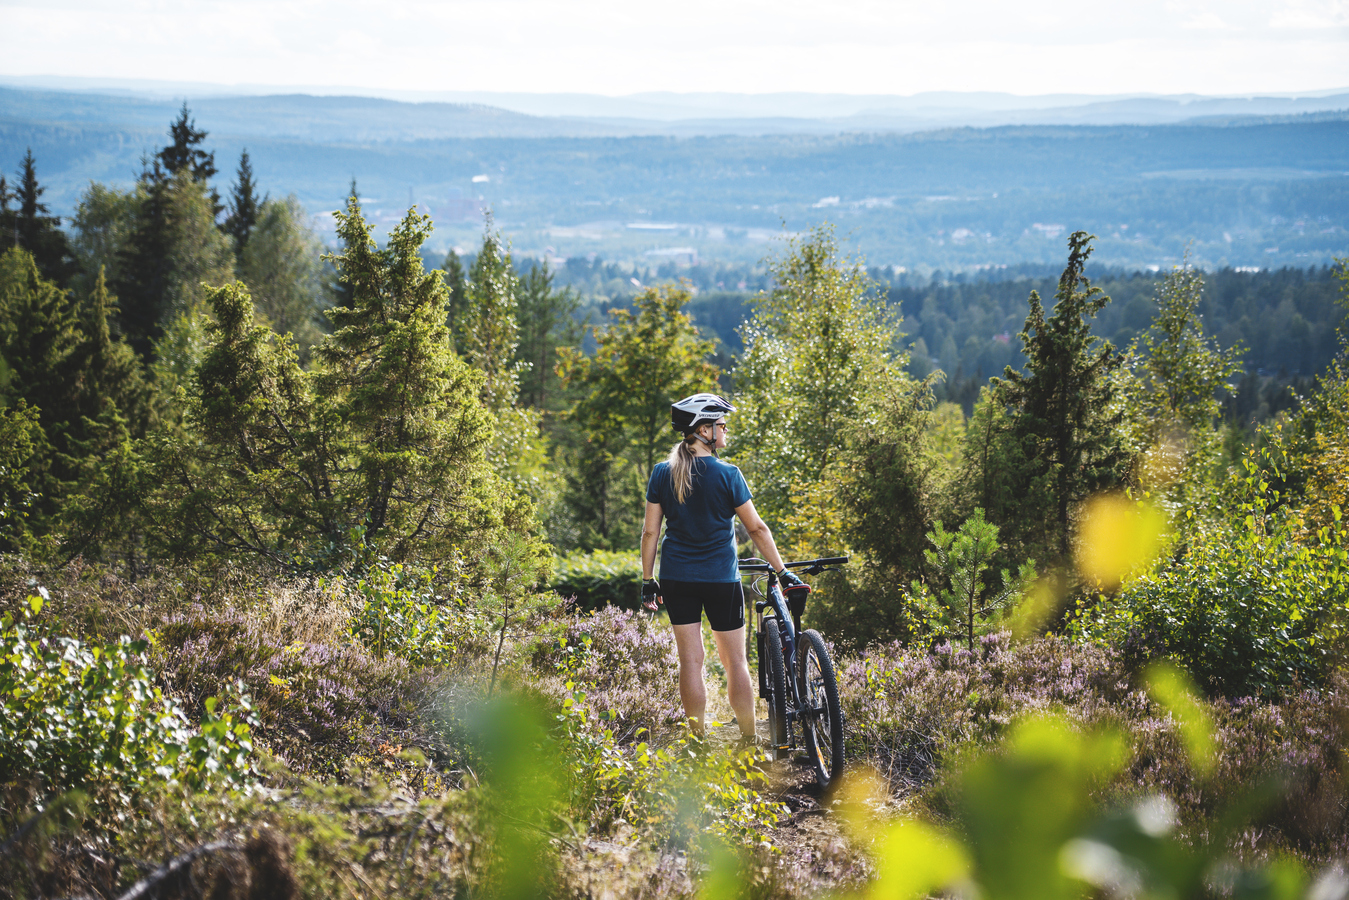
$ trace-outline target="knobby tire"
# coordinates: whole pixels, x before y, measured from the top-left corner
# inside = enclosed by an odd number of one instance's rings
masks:
[[[818,782],[823,789],[835,785],[844,770],[844,724],[839,701],[835,670],[823,639],[816,630],[805,630],[798,651],[798,685],[803,704],[807,707],[802,719],[807,754],[815,769]],[[808,710],[819,710],[815,714]]]
[[[773,747],[773,758],[779,759],[787,757],[789,745],[786,710],[786,672],[778,623],[774,617],[765,617],[763,621],[762,642],[767,664],[767,694],[765,698],[768,710],[769,737]]]

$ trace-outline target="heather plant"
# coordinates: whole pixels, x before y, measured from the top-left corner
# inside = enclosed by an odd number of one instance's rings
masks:
[[[254,610],[234,608],[210,609],[196,606],[167,618],[152,635],[164,679],[196,710],[225,684],[239,678],[255,699],[258,736],[280,759],[301,771],[340,772],[350,754],[371,754],[380,743],[404,743],[412,732],[420,677],[397,655],[379,659],[362,645],[345,640],[297,637],[283,628],[273,628]]]
[[[628,732],[632,744],[623,746],[611,725],[620,719],[617,709],[593,709],[587,685],[576,677],[580,671],[590,667],[593,642],[587,635],[576,644],[563,643],[560,649],[565,692],[558,715],[562,748],[569,760],[571,810],[589,823],[590,828],[606,831],[617,821],[643,823],[652,840],[685,845],[704,830],[743,846],[769,846],[766,834],[783,816],[783,808],[759,793],[769,782],[761,766],[768,758],[755,747],[732,753],[714,750],[687,729],[662,747],[641,739],[649,736],[644,726]]]
[[[237,684],[220,685],[219,696],[204,697],[198,724],[194,725],[178,702],[156,685],[147,664],[147,642],[123,636],[111,642],[91,645],[31,623],[31,616],[6,613],[0,621],[0,698],[5,726],[0,732],[0,785],[28,781],[34,794],[48,803],[70,789],[86,792],[111,811],[124,807],[151,782],[178,782],[192,789],[246,786],[254,777],[251,727],[257,723],[248,694]],[[41,596],[32,596],[24,613],[38,614],[44,604]]]
[[[630,744],[641,734],[652,743],[664,743],[680,734],[676,724],[683,721],[677,685],[678,668],[673,637],[669,629],[643,613],[604,607],[591,614],[576,615],[567,622],[565,632],[554,641],[539,647],[532,662],[535,669],[548,674],[539,686],[560,701],[567,693],[561,682],[569,680],[586,685],[589,699],[584,708],[596,723],[602,721],[615,731],[619,743]]]

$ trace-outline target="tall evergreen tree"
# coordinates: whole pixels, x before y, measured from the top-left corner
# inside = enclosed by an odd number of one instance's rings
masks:
[[[1053,311],[1047,315],[1037,291],[1030,292],[1030,310],[1020,336],[1026,360],[1024,373],[1008,367],[1003,377],[993,380],[994,401],[1008,411],[1008,441],[1025,461],[1024,467],[1016,473],[1010,504],[987,510],[989,519],[1004,532],[1018,535],[1022,560],[1029,557],[1061,566],[1071,557],[1074,518],[1079,504],[1094,492],[1122,485],[1130,465],[1121,429],[1125,411],[1116,400],[1115,372],[1123,360],[1110,344],[1091,335],[1091,321],[1110,299],[1083,274],[1093,237],[1080,230],[1069,238],[1069,260],[1058,282]]]
[[[567,332],[573,327],[573,316],[580,300],[571,289],[556,290],[553,286],[553,276],[545,262],[532,268],[521,282],[518,301],[519,341],[516,352],[517,361],[524,367],[521,376],[521,402],[531,407],[542,410],[558,407],[556,402],[558,346],[575,342]],[[554,407],[549,407],[549,400],[554,400]]]
[[[233,251],[215,222],[221,208],[218,196],[206,181],[215,173],[213,154],[199,148],[207,133],[194,127],[185,103],[182,112],[169,131],[173,141],[153,158],[144,160],[138,189],[144,194],[118,268],[120,274],[113,286],[121,302],[121,323],[125,334],[140,354],[149,359],[154,342],[174,318],[184,315],[203,299],[202,283],[220,285],[234,277]]]
[[[0,252],[17,245],[16,224],[17,226],[16,212],[10,207],[10,203],[16,196],[10,189],[4,175],[0,173]]]
[[[236,258],[242,260],[251,232],[258,219],[260,209],[267,201],[267,197],[258,200],[249,154],[246,147],[241,153],[236,183],[232,186],[228,209],[228,214],[223,226],[224,231],[233,238]]]
[[[447,253],[442,268],[448,289],[447,316],[447,323],[456,348],[462,350],[463,341],[462,330],[468,302],[467,281],[463,264],[457,252],[452,247]]]
[[[170,125],[171,143],[160,150],[156,158],[156,171],[162,165],[162,174],[158,175],[159,180],[167,182],[180,173],[185,173],[195,182],[206,185],[217,172],[214,159],[214,153],[203,150],[200,146],[208,135],[207,131],[196,128],[185,100],[177,120]],[[213,219],[223,210],[218,193],[212,188]]]
[[[83,339],[76,311],[65,292],[41,276],[31,254],[21,249],[9,249],[0,259],[0,353],[11,370],[6,392],[10,403],[20,400],[36,409],[43,432],[55,452],[35,468],[43,474],[34,484],[40,497],[34,507],[34,517],[49,524],[71,475],[68,466],[59,465],[59,455],[70,450],[67,437],[78,410],[79,372],[72,359]]]
[[[65,234],[60,228],[60,218],[51,215],[48,206],[40,200],[46,189],[38,181],[35,161],[30,147],[22,160],[18,186],[13,195],[18,202],[8,234],[0,238],[0,247],[18,246],[31,253],[43,277],[65,287],[73,273],[68,242]]]

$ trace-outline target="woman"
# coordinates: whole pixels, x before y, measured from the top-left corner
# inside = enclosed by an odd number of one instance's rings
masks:
[[[727,446],[728,430],[724,416],[735,409],[725,398],[701,392],[672,404],[672,425],[684,438],[672,448],[668,460],[654,466],[649,482],[641,546],[644,603],[651,609],[663,602],[668,609],[679,655],[681,703],[694,731],[701,736],[705,729],[706,688],[703,675],[704,651],[700,619],[706,612],[727,678],[729,699],[744,741],[755,739],[755,697],[746,656],[744,599],[737,564],[734,518],[738,516],[764,559],[777,571],[783,590],[805,585],[785,569],[768,527],[756,513],[748,486],[738,467],[722,462],[715,454]],[[661,552],[660,582],[654,576],[657,546],[663,518],[668,524]]]

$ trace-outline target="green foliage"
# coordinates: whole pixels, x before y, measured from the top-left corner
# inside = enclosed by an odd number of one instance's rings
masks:
[[[675,845],[688,845],[704,830],[748,847],[767,845],[767,832],[784,817],[785,808],[767,798],[768,777],[761,767],[767,755],[755,748],[729,753],[705,746],[702,740],[688,731],[665,747],[657,748],[640,739],[627,748],[619,744],[604,712],[596,720],[588,708],[588,687],[568,676],[560,712],[556,714],[563,749],[570,763],[570,809],[593,828],[608,828],[616,819],[641,823]],[[590,652],[590,638],[583,638],[578,644],[563,647],[562,669],[566,675],[585,667],[584,659]]]
[[[444,321],[445,291],[439,276],[423,272],[417,251],[430,229],[426,218],[411,214],[391,235],[387,250],[377,250],[354,199],[338,220],[347,250],[335,260],[352,294],[351,304],[330,311],[335,331],[317,348],[312,372],[301,371],[293,343],[254,323],[249,295],[238,283],[211,291],[215,322],[209,325],[209,345],[187,388],[186,447],[160,437],[151,450],[159,488],[149,504],[161,546],[180,557],[205,552],[260,555],[280,565],[328,567],[367,550],[400,561],[438,558],[458,548],[476,571],[490,546],[533,527],[529,500],[509,492],[487,463],[483,449],[492,439],[491,418],[478,399],[482,376],[453,355]],[[532,543],[532,559],[543,560],[542,550]]]
[[[998,527],[985,521],[983,510],[976,508],[955,532],[947,532],[939,519],[927,537],[933,548],[924,552],[934,590],[929,591],[925,585],[914,584],[914,595],[933,598],[937,614],[930,625],[942,628],[949,638],[964,638],[969,651],[974,652],[976,636],[1000,629],[1005,623],[999,620],[1015,605],[1035,576],[1034,560],[1025,562],[1015,577],[1003,569],[1000,586],[983,581],[998,551]]]
[[[1020,337],[1027,360],[1024,373],[1007,367],[1004,377],[994,380],[991,401],[1007,413],[1005,418],[989,410],[985,421],[974,420],[967,432],[976,446],[967,446],[965,471],[960,481],[967,504],[985,508],[989,521],[999,526],[1016,562],[1033,556],[1061,566],[1071,555],[1072,522],[1076,506],[1094,492],[1121,484],[1129,462],[1119,437],[1123,413],[1114,402],[1116,388],[1112,375],[1123,360],[1108,343],[1102,344],[1091,334],[1090,321],[1110,300],[1083,275],[1092,237],[1077,231],[1069,239],[1069,261],[1061,277],[1052,313],[1047,316],[1037,292],[1030,292],[1030,310]],[[1004,466],[994,473],[987,466]]]
[[[1229,379],[1239,370],[1240,345],[1221,350],[1214,339],[1205,336],[1198,313],[1205,281],[1199,271],[1187,265],[1175,268],[1158,287],[1156,298],[1157,310],[1151,330],[1140,335],[1127,351],[1124,370],[1132,370],[1137,383],[1123,385],[1128,418],[1140,429],[1134,453],[1148,451],[1142,470],[1137,477],[1146,487],[1160,491],[1175,507],[1197,498],[1219,453],[1219,435],[1214,427],[1221,411],[1217,392],[1235,390]]]
[[[71,246],[78,272],[74,285],[77,294],[87,294],[92,287],[94,276],[101,270],[105,272],[108,283],[114,285],[122,283],[125,277],[121,267],[129,258],[129,250],[136,224],[136,217],[146,197],[143,185],[124,190],[92,181],[81,195],[71,222]]]
[[[746,353],[736,371],[736,441],[732,446],[733,458],[744,470],[755,492],[757,510],[776,527],[782,522],[782,541],[792,546],[794,531],[809,532],[812,540],[837,531],[835,510],[816,509],[807,521],[786,525],[797,513],[799,498],[818,487],[842,448],[844,432],[862,415],[872,391],[893,381],[902,385],[905,356],[892,350],[897,323],[885,308],[861,265],[840,255],[831,228],[822,226],[791,245],[786,257],[770,264],[776,282],[771,292],[759,295],[753,302],[752,316],[740,330]],[[809,552],[824,552],[818,543]]]
[[[239,243],[239,277],[248,287],[258,313],[278,334],[291,334],[299,347],[302,361],[308,360],[310,350],[323,335],[323,311],[332,303],[325,284],[321,244],[309,224],[308,217],[295,195],[279,200],[265,200],[256,211],[246,240]]]
[[[41,428],[37,411],[22,401],[12,408],[0,407],[0,552],[14,553],[29,549],[34,537],[29,520],[33,506],[38,498],[35,489],[38,480],[34,468],[41,465],[44,457],[45,436]]]
[[[250,724],[255,722],[247,695],[237,693],[224,704],[214,697],[205,702],[206,713],[198,727],[193,727],[178,704],[160,690],[146,666],[147,642],[123,637],[106,644],[91,646],[73,638],[57,636],[33,625],[27,609],[19,620],[7,613],[0,622],[0,697],[6,726],[0,734],[0,782],[30,780],[40,795],[48,796],[79,789],[122,809],[135,794],[156,781],[178,782],[192,789],[245,786],[253,776]],[[41,597],[27,599],[33,614],[42,609]]]
[[[592,358],[572,348],[559,348],[559,370],[566,385],[580,395],[569,416],[577,431],[576,446],[567,448],[567,460],[571,465],[565,494],[578,528],[573,544],[583,549],[612,549],[636,546],[641,512],[641,493],[651,470],[663,452],[664,438],[670,434],[669,404],[694,392],[716,389],[717,369],[706,360],[714,346],[702,338],[684,309],[692,297],[684,288],[667,286],[645,290],[634,301],[634,309],[610,309],[611,325],[591,328],[597,347]]]
[[[1344,650],[1349,584],[1349,537],[1337,509],[1331,523],[1312,530],[1295,510],[1281,502],[1253,460],[1249,460],[1233,507],[1203,521],[1175,559],[1125,585],[1117,596],[1083,613],[1076,626],[1085,636],[1113,641],[1136,659],[1172,658],[1185,667],[1208,694],[1230,696],[1269,695],[1294,683],[1321,685]]]
[[[630,552],[596,550],[589,552],[574,552],[555,561],[550,587],[562,598],[575,597],[576,606],[582,610],[594,610],[604,606],[614,606],[626,609],[638,608],[641,580],[641,563],[637,555]]]
[[[439,567],[426,568],[384,563],[372,565],[354,587],[361,604],[354,613],[348,626],[350,634],[379,658],[391,653],[415,667],[445,668],[471,644],[482,642],[473,636],[485,624],[458,593],[457,577],[463,569],[462,560],[450,559],[448,572]]]

